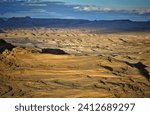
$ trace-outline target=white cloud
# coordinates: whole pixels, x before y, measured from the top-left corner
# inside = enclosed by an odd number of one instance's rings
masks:
[[[26,4],[28,3],[24,3],[21,5],[32,6],[36,6],[40,7],[47,6],[47,4],[35,3],[30,4],[32,3],[30,3]]]
[[[150,13],[150,9],[135,9],[137,10],[132,10],[131,13],[135,13],[140,15],[145,14],[149,14]]]
[[[140,15],[146,14],[150,13],[150,8],[144,9],[132,9],[128,10],[127,8],[127,10],[121,9],[113,9],[105,7],[95,6],[82,6],[78,5],[80,6],[74,6],[73,9],[76,10],[81,11],[85,11],[90,12],[90,11],[105,12],[114,12],[129,13],[134,13]]]
[[[107,12],[111,11],[111,9],[106,7],[107,8],[103,8],[98,6],[76,6],[74,7],[73,8],[73,9],[81,11],[101,11],[99,12],[103,11],[101,12]]]
[[[34,12],[38,12],[42,13],[43,11],[43,13],[48,12],[46,10],[42,9],[33,9],[30,11]]]

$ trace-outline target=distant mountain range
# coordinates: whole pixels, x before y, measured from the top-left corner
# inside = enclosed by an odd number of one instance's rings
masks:
[[[117,31],[143,31],[150,30],[150,21],[144,22],[133,21],[127,20],[114,20],[110,21],[106,20],[93,21],[78,19],[42,19],[38,18],[22,17],[13,17],[8,19],[0,18],[0,26],[1,30],[3,28],[26,28],[39,27],[56,28],[84,28],[95,29],[97,30],[114,32]]]

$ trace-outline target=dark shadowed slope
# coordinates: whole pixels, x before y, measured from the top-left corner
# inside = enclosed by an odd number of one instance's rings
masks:
[[[2,39],[0,39],[0,52],[1,54],[4,50],[9,49],[7,50],[11,50],[16,47],[11,44],[6,42]]]

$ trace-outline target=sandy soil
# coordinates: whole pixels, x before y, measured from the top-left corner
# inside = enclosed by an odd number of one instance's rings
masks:
[[[55,29],[37,28],[32,29],[25,29],[5,30],[5,33],[0,33],[0,97],[150,97],[150,81],[149,83],[150,75],[150,36],[149,32],[129,33],[96,34],[89,31],[90,30],[64,29]]]

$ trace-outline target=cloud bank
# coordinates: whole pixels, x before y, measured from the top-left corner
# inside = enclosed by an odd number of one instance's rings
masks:
[[[108,7],[97,5],[86,5],[68,4],[62,0],[38,0],[1,0],[0,3],[0,17],[6,17],[25,16],[29,16],[37,18],[68,18],[79,19],[98,20],[108,20],[121,19],[140,20],[150,20],[150,8],[146,8],[142,7],[140,8],[124,9]]]
[[[148,9],[149,8],[145,9],[141,9],[127,10],[122,9],[118,10],[109,8],[107,7],[93,6],[81,6],[77,5],[79,6],[74,6],[73,8],[74,10],[83,11],[92,12],[90,11],[104,12],[115,12],[130,13],[135,13],[140,15],[145,14],[146,14],[150,13],[150,8]]]

